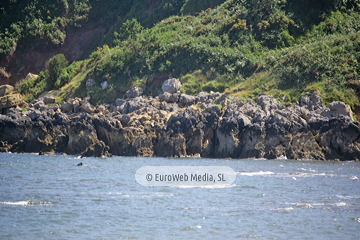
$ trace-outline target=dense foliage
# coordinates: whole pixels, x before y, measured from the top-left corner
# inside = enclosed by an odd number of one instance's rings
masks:
[[[265,93],[277,95],[284,94],[291,100],[296,101],[298,96],[304,92],[316,89],[321,93],[326,101],[342,100],[353,105],[359,104],[359,98],[355,90],[349,87],[349,81],[359,81],[360,41],[360,0],[259,0],[195,1],[191,0],[179,1],[147,0],[149,1],[101,1],[108,6],[112,6],[107,17],[98,17],[103,20],[117,14],[113,10],[120,6],[127,11],[125,15],[120,14],[104,38],[103,43],[82,65],[82,70],[72,72],[68,77],[79,82],[78,88],[71,90],[80,96],[85,96],[85,80],[90,77],[98,83],[107,80],[111,88],[104,90],[100,88],[93,92],[93,102],[110,101],[122,95],[125,90],[133,85],[141,85],[147,94],[157,94],[156,80],[177,77],[183,82],[183,91],[194,94],[200,91],[226,91],[241,98],[252,97]],[[87,5],[99,4],[96,11],[97,16],[101,15],[102,8],[100,2],[88,0]],[[89,9],[87,17],[91,19],[93,10]],[[60,88],[70,81],[60,81]]]
[[[0,3],[1,20],[0,25],[0,54],[5,55],[11,54],[15,51],[17,47],[24,47],[30,42],[37,43],[37,47],[44,47],[44,43],[58,45],[64,43],[66,36],[66,26],[80,26],[87,18],[90,7],[88,0],[48,0],[44,1],[34,0],[5,0]],[[36,39],[40,39],[43,41],[36,41]]]

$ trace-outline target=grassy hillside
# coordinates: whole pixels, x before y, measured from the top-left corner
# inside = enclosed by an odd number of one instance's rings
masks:
[[[291,101],[296,101],[300,95],[317,88],[325,101],[341,100],[353,106],[360,105],[358,87],[360,68],[360,2],[356,0],[339,1],[311,0],[300,1],[290,0],[254,0],[202,1],[188,0],[186,1],[146,1],[146,8],[137,1],[133,1],[126,14],[118,17],[104,38],[102,45],[85,60],[71,63],[68,67],[58,69],[56,74],[49,68],[40,74],[39,78],[21,83],[18,87],[19,91],[31,97],[35,97],[47,90],[57,89],[56,94],[61,98],[72,96],[86,97],[85,80],[91,77],[98,83],[91,93],[93,103],[109,102],[120,96],[131,86],[141,86],[148,95],[156,95],[162,81],[170,77],[180,78],[183,84],[183,91],[192,94],[202,91],[216,91],[227,92],[240,98],[254,97],[264,93],[279,96],[283,94]],[[104,90],[100,88],[100,82],[109,81],[110,87]],[[157,14],[160,7],[168,10],[163,14]],[[48,83],[50,78],[55,79],[53,84]]]

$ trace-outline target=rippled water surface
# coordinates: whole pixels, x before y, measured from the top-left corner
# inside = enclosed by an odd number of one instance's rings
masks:
[[[144,239],[217,239],[221,238],[282,239],[355,239],[360,237],[360,162],[331,162],[276,160],[181,159],[173,158],[146,158],[116,157],[104,159],[87,158],[82,160],[74,156],[42,156],[27,154],[0,154],[0,239]],[[135,181],[135,171],[144,166],[229,166],[237,173],[236,181],[231,186],[201,188],[197,187],[144,187]],[[83,162],[83,166],[76,166],[79,162]]]

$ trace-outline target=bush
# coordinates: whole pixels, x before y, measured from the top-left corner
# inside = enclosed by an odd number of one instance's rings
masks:
[[[56,82],[62,73],[62,71],[68,64],[68,62],[65,57],[64,54],[57,54],[47,62],[46,79],[46,83],[47,89],[51,90],[55,88],[56,89],[60,88],[60,84]]]

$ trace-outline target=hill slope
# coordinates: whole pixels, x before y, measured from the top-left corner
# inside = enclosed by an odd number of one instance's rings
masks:
[[[156,95],[161,82],[170,77],[180,78],[183,84],[183,91],[192,94],[202,91],[224,91],[241,98],[255,97],[263,93],[275,95],[285,101],[296,101],[300,95],[312,90],[318,90],[325,101],[341,100],[351,105],[354,109],[359,105],[360,17],[360,4],[358,0],[341,1],[337,0],[329,1],[259,0],[198,1],[189,0],[185,1],[146,1],[146,5],[136,1],[125,7],[126,13],[111,24],[106,25],[106,34],[102,40],[101,46],[88,57],[79,62],[72,62],[70,66],[59,70],[52,85],[59,89],[56,93],[59,97],[78,96],[83,97],[87,96],[85,81],[90,77],[97,83],[91,93],[93,103],[110,102],[119,97],[131,86],[141,86],[146,94]],[[18,87],[19,91],[31,97],[35,97],[49,89],[49,69],[40,74],[39,78],[24,82]],[[91,9],[88,13],[89,19],[88,26],[98,26],[95,22],[96,16],[101,16],[101,7],[92,17]],[[99,86],[102,81],[107,81],[111,87],[104,90]],[[158,14],[161,7],[163,14]],[[109,4],[114,1],[105,1]]]

